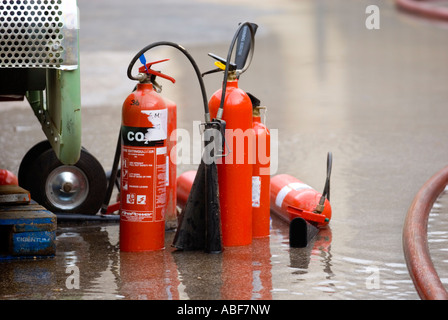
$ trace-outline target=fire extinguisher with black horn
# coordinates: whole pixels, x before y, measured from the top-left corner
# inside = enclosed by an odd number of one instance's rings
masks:
[[[247,245],[252,242],[252,165],[249,160],[252,150],[249,150],[250,142],[244,143],[245,136],[249,140],[253,139],[252,103],[247,93],[238,87],[238,80],[241,74],[247,70],[250,64],[254,50],[254,40],[257,24],[245,22],[240,24],[231,43],[226,60],[212,53],[208,55],[216,60],[215,65],[219,68],[205,73],[206,74],[224,70],[224,77],[221,89],[217,90],[209,100],[210,114],[215,121],[225,121],[226,129],[220,162],[217,166],[220,198],[223,246],[238,246]],[[235,63],[230,62],[235,44],[237,43]]]
[[[271,144],[270,132],[261,116],[261,111],[266,112],[266,107],[261,105],[261,101],[252,94],[248,92],[249,97],[251,98],[253,110],[253,126],[255,138],[255,150],[253,158],[252,191],[252,234],[253,238],[263,238],[270,236],[270,171],[270,148]]]
[[[272,177],[271,182],[270,201],[271,211],[284,220],[289,223],[290,230],[289,234],[291,247],[305,247],[318,232],[321,229],[327,227],[331,219],[332,214],[332,210],[330,202],[330,181],[333,158],[332,153],[328,151],[327,158],[327,174],[323,192],[321,193],[298,179],[288,174],[280,174]]]

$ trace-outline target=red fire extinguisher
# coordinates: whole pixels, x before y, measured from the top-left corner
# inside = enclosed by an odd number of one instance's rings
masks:
[[[214,64],[219,68],[213,71],[225,70],[223,86],[213,94],[209,101],[210,114],[212,118],[225,121],[226,125],[225,142],[224,150],[228,147],[230,152],[222,155],[221,162],[217,163],[221,214],[222,242],[224,246],[239,246],[252,244],[252,162],[250,158],[253,152],[251,145],[248,141],[253,141],[252,103],[247,93],[238,87],[238,76],[247,69],[246,60],[249,53],[253,53],[254,37],[256,25],[247,22],[240,25],[231,44],[227,59],[221,58],[213,54],[208,54],[218,61]],[[237,56],[234,63],[230,62],[233,46],[238,39]]]
[[[270,133],[268,129],[261,119],[261,115],[260,111],[266,107],[260,106],[260,100],[248,92],[248,94],[252,102],[253,110],[253,126],[255,138],[254,159],[252,174],[252,234],[253,238],[261,238],[269,236],[270,232]]]
[[[176,202],[180,209],[183,209],[186,204],[193,184],[196,176],[197,172],[196,170],[189,170],[179,175],[176,180],[177,191],[176,198]]]
[[[331,170],[332,155],[329,152],[327,162],[327,179],[325,184],[324,191],[320,193],[310,186],[304,183],[298,179],[288,174],[280,174],[271,178],[271,210],[287,222],[291,222],[295,218],[301,218],[318,228],[327,226],[331,220],[332,212],[331,206],[329,200],[329,185]]]
[[[151,69],[152,65],[168,60],[167,59],[146,64],[139,69],[139,81],[135,91],[130,94],[123,103],[121,135],[122,139],[121,154],[121,175],[120,226],[120,250],[125,251],[145,251],[164,249],[166,203],[167,199],[166,188],[167,163],[168,113],[166,102],[157,92],[156,75],[174,82],[173,78]]]
[[[177,224],[177,203],[176,199],[177,187],[176,181],[177,173],[176,147],[177,137],[173,136],[177,127],[177,106],[175,102],[164,97],[164,100],[166,104],[168,113],[167,136],[167,152],[166,159],[167,163],[166,184],[166,192],[167,196],[166,201],[166,226],[169,230]]]
[[[167,98],[162,96],[167,108],[167,135],[166,176],[166,205],[165,220],[166,228],[173,228],[177,223],[176,192],[176,178],[177,174],[176,157],[176,144],[177,140],[176,136],[172,136],[177,128],[177,106],[175,102]],[[139,73],[149,72],[151,75],[151,81],[158,92],[162,92],[162,88],[156,81],[156,75],[169,80],[175,84],[175,80],[171,77],[158,73],[155,71],[150,69],[151,63],[147,65],[143,54],[140,59],[145,66],[139,68]],[[169,60],[167,59],[156,62],[153,62],[152,64],[167,61]]]
[[[219,184],[222,230],[222,240],[224,246],[234,246],[251,244],[252,238],[252,208],[251,204],[252,194],[252,165],[249,161],[249,145],[236,136],[238,134],[249,134],[249,139],[253,139],[252,124],[252,107],[250,99],[244,91],[238,88],[238,80],[230,75],[227,85],[227,91],[225,97],[225,112],[222,119],[226,122],[226,134],[225,139],[226,143],[230,145],[231,152],[223,157],[221,163],[218,163],[218,178]],[[221,90],[218,90],[211,98],[209,102],[209,109],[212,117],[216,117],[219,107],[221,99]],[[245,143],[241,149],[238,144]]]

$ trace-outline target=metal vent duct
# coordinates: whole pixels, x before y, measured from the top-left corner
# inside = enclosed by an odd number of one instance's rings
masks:
[[[0,0],[0,68],[51,68],[67,70],[77,69],[78,64],[78,44],[79,16],[76,0]]]

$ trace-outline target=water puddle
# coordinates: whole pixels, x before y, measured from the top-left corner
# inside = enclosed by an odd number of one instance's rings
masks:
[[[306,248],[289,248],[287,225],[274,217],[272,221],[271,236],[265,239],[257,239],[249,246],[225,249],[222,254],[211,255],[200,252],[176,252],[170,246],[175,232],[166,232],[166,250],[156,252],[134,253],[120,252],[118,240],[119,224],[72,226],[60,225],[57,232],[57,253],[55,258],[42,260],[26,260],[2,262],[2,276],[0,280],[0,299],[72,299],[119,300],[123,299],[144,300],[173,300],[186,299],[203,300],[242,299],[246,300],[299,299],[415,299],[416,294],[405,265],[397,261],[381,262],[350,256],[335,256],[332,251],[332,233],[331,228],[321,230],[313,242]]]

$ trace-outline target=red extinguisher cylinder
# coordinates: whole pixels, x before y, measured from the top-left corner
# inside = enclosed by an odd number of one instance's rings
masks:
[[[229,246],[240,246],[252,244],[252,163],[248,156],[254,151],[250,149],[250,143],[248,143],[253,137],[252,105],[250,99],[246,93],[238,87],[238,80],[227,80],[222,119],[226,122],[226,136],[225,134],[226,145],[230,148],[230,152],[223,156],[217,164],[221,215],[222,241],[224,247]],[[218,89],[209,100],[209,108],[211,117],[215,118],[221,102],[222,89]],[[227,148],[223,152],[227,152]]]
[[[255,142],[256,150],[254,160],[252,180],[252,234],[253,238],[259,238],[268,237],[270,233],[270,133],[267,127],[262,123],[258,108],[255,107],[253,119],[253,126],[255,137]]]
[[[164,249],[166,200],[167,142],[167,109],[165,101],[155,90],[151,83],[139,83],[136,90],[128,96],[123,105],[122,114],[122,122],[121,187],[120,214],[120,251],[149,251]]]
[[[181,210],[184,208],[187,202],[196,174],[196,170],[192,170],[184,172],[177,177],[176,185],[177,184],[177,204]]]
[[[166,205],[166,223],[173,221],[176,222],[177,220],[177,211],[176,207],[177,203],[176,196],[176,187],[177,189],[176,180],[177,175],[176,154],[176,146],[177,140],[176,136],[177,122],[177,108],[176,103],[166,98],[164,98],[165,103],[167,107],[168,112],[167,139],[167,156],[166,192],[167,196]]]
[[[301,217],[318,227],[322,227],[327,226],[331,218],[332,212],[330,202],[326,199],[325,199],[323,211],[319,213],[315,212],[323,195],[310,186],[290,175],[286,174],[280,174],[275,176],[271,177],[271,190],[270,192],[271,210],[281,218],[288,222],[297,217]]]

